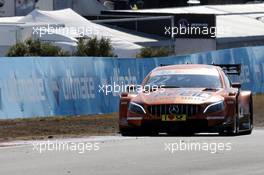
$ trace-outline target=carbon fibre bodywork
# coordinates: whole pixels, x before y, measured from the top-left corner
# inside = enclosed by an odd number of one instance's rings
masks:
[[[193,133],[202,132],[217,132],[221,134],[235,135],[242,132],[250,134],[253,128],[253,110],[252,93],[249,91],[241,91],[239,84],[231,84],[226,74],[221,67],[210,65],[189,64],[187,65],[177,65],[157,67],[147,75],[142,84],[142,88],[146,85],[151,76],[152,77],[162,73],[163,75],[174,74],[183,74],[192,72],[192,75],[213,75],[217,77],[221,84],[221,88],[199,87],[180,87],[158,88],[153,91],[144,91],[136,93],[122,93],[120,100],[119,117],[119,124],[121,135],[142,135],[156,134],[160,132],[165,132],[171,134]]]

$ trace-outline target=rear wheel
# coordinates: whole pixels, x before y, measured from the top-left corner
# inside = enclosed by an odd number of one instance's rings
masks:
[[[250,135],[252,133],[253,129],[253,102],[252,97],[251,97],[249,105],[250,113],[248,121],[249,123],[248,122],[249,128],[250,129],[242,133],[244,135]]]
[[[250,129],[241,133],[241,134],[246,135],[250,135],[251,134],[253,130],[253,126],[251,122],[250,125],[249,123]]]

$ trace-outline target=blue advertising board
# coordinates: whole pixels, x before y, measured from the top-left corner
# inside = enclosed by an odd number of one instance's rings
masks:
[[[264,93],[264,47],[251,47],[249,48],[241,48],[233,49],[175,57],[153,58],[136,59],[134,58],[124,58],[120,59],[114,58],[78,57],[63,58],[49,57],[0,58],[0,119],[17,118],[23,118],[39,116],[72,115],[81,115],[107,113],[116,112],[118,109],[119,93],[113,93],[109,87],[115,85],[140,84],[144,77],[154,68],[162,64],[184,64],[188,63],[197,64],[219,64],[242,63],[242,73],[239,79],[242,83],[242,89],[252,90],[255,93]]]

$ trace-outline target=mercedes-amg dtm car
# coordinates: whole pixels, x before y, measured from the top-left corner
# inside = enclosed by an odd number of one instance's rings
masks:
[[[156,135],[161,132],[174,135],[191,134],[205,132],[214,132],[225,135],[236,135],[240,133],[251,134],[253,127],[253,110],[252,93],[249,91],[242,91],[240,83],[231,83],[228,74],[239,75],[241,71],[241,65],[209,65],[188,64],[182,65],[161,66],[156,68],[149,73],[143,81],[141,86],[146,88],[139,92],[135,90],[134,86],[129,86],[128,91],[121,94],[119,114],[119,124],[121,135]]]

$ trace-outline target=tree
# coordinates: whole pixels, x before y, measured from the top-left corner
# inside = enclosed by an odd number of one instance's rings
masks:
[[[76,56],[90,56],[107,57],[114,57],[115,55],[113,51],[113,50],[110,39],[104,38],[103,36],[100,40],[96,37],[92,37],[92,38],[83,39],[83,38],[79,40],[77,48],[77,51],[73,54]]]
[[[142,48],[139,54],[137,54],[137,58],[142,58],[157,57],[163,57],[168,56],[173,54],[173,53],[170,49],[162,47],[163,48],[156,48],[144,47],[146,48]]]
[[[116,55],[114,54],[110,39],[104,38],[103,36],[100,40],[96,37],[92,37],[92,38],[83,39],[79,39],[78,46],[77,44],[76,52],[72,53],[72,54],[66,51],[65,51],[59,47],[52,44],[53,43],[46,42],[42,42],[38,40],[29,39],[24,42],[22,42],[18,43],[10,48],[7,54],[8,57],[15,57],[36,56],[50,56],[48,57],[57,56],[87,56],[108,57],[115,57]]]
[[[28,53],[28,49],[25,43],[17,43],[17,44],[11,47],[8,52],[6,56],[11,57],[17,56],[20,57],[24,56]]]
[[[35,56],[70,56],[70,53],[66,51],[65,51],[59,47],[51,44],[51,43],[42,42],[39,40],[38,40],[29,39],[24,42],[22,42],[18,43],[10,48],[7,54],[8,57],[16,57]]]

